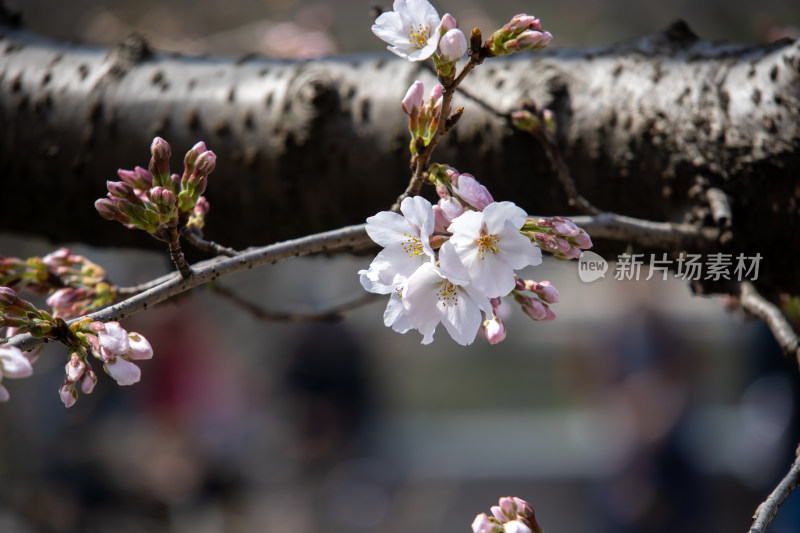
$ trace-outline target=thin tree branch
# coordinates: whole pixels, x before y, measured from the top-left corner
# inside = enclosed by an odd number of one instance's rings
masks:
[[[369,238],[363,224],[338,229],[253,249],[246,250],[234,257],[219,258],[199,263],[193,266],[193,275],[185,279],[178,273],[170,274],[165,281],[133,297],[86,316],[93,320],[106,322],[123,319],[176,295],[222,276],[295,257],[313,254],[338,251],[368,242]],[[22,334],[11,338],[8,344],[28,351],[46,339],[37,339],[29,334]]]
[[[715,244],[719,235],[719,230],[715,228],[705,228],[685,223],[659,222],[635,218],[608,212],[604,212],[593,216],[576,216],[571,218],[575,223],[586,231],[593,239],[597,238],[627,242],[643,246],[676,250],[687,247],[692,248],[698,248]]]
[[[210,285],[210,289],[216,294],[229,301],[258,319],[267,322],[337,322],[342,320],[347,312],[373,302],[385,295],[367,293],[358,298],[324,311],[308,313],[286,312],[278,312],[268,311],[248,301],[224,286],[215,283]]]
[[[220,256],[234,257],[238,253],[235,249],[223,246],[213,241],[204,239],[202,235],[198,230],[189,228],[184,231],[183,235],[189,243],[201,250]]]
[[[800,366],[800,341],[797,335],[778,307],[763,297],[750,282],[743,282],[740,287],[740,304],[742,308],[761,319],[767,324],[780,347],[786,356],[794,358]]]
[[[774,519],[780,507],[791,492],[800,485],[800,445],[796,450],[796,458],[787,474],[764,502],[758,508],[753,517],[754,521],[748,533],[764,533],[767,527]]]

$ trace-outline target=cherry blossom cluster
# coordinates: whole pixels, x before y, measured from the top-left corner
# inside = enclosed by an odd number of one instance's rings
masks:
[[[95,207],[104,218],[121,222],[130,228],[142,229],[159,239],[168,242],[172,240],[171,231],[193,225],[201,230],[205,214],[209,208],[208,202],[202,195],[206,188],[208,176],[215,168],[216,155],[207,149],[203,142],[198,143],[184,156],[184,174],[170,174],[169,159],[171,152],[169,144],[163,139],[156,137],[151,144],[151,159],[148,170],[138,166],[133,170],[118,170],[119,181],[107,181],[108,197],[95,201]]]
[[[71,407],[77,400],[79,387],[84,394],[91,394],[97,382],[97,377],[90,364],[88,357],[89,352],[97,359],[102,361],[104,371],[114,379],[118,385],[125,386],[137,383],[141,377],[141,369],[131,361],[151,359],[153,355],[152,347],[143,336],[135,332],[128,332],[117,322],[103,322],[87,320],[78,323],[77,327],[71,328],[80,343],[72,346],[66,366],[64,383],[59,390],[59,396],[66,407]]]
[[[473,533],[543,533],[543,530],[536,520],[534,508],[527,502],[517,497],[504,497],[499,499],[499,504],[491,507],[492,517],[488,516],[484,513],[478,514],[472,524]]]
[[[432,342],[436,327],[441,323],[456,342],[463,345],[472,344],[480,328],[492,344],[505,338],[505,328],[497,311],[501,297],[512,295],[528,316],[539,321],[550,321],[556,316],[548,306],[558,301],[558,292],[551,283],[517,279],[516,270],[541,263],[541,249],[525,226],[539,223],[512,202],[496,202],[487,189],[472,176],[448,166],[434,165],[429,172],[429,180],[435,184],[440,198],[435,206],[422,197],[405,198],[401,204],[401,214],[385,211],[367,219],[366,232],[383,249],[365,270],[359,271],[361,284],[369,292],[391,295],[384,316],[385,325],[402,334],[416,328],[423,336],[423,345]],[[567,219],[559,218],[558,228],[575,226]]]

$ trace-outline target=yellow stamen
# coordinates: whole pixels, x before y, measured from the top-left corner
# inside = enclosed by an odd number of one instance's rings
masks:
[[[431,30],[429,25],[422,26],[421,22],[416,30],[413,25],[410,26],[409,33],[409,44],[422,48],[424,48],[431,33]]]
[[[437,295],[437,300],[445,307],[452,305],[457,306],[459,297],[458,287],[449,281],[445,280],[435,295]]]
[[[409,257],[419,256],[418,255],[423,252],[423,245],[420,239],[407,233],[404,233],[405,241],[401,242],[401,245],[404,251],[409,254]]]
[[[497,253],[499,251],[496,244],[499,240],[499,238],[493,234],[486,234],[482,232],[476,242],[478,246],[479,254],[481,259],[484,259],[484,254],[489,252],[493,253]]]

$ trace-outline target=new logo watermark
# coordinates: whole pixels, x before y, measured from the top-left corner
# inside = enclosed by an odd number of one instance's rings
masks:
[[[631,280],[638,281],[642,279],[647,281],[659,274],[662,280],[666,281],[670,273],[675,279],[689,280],[707,280],[718,281],[722,280],[753,281],[758,280],[760,263],[763,258],[758,252],[752,256],[717,253],[705,254],[683,254],[671,260],[665,252],[659,259],[655,254],[651,254],[649,260],[645,260],[645,254],[636,254],[622,253],[616,258],[613,276],[618,281]],[[581,253],[578,263],[578,274],[581,281],[589,283],[604,277],[609,268],[608,262],[602,256],[590,251]]]
[[[584,251],[581,255],[578,262],[578,274],[581,281],[589,283],[601,278],[605,278],[605,274],[608,270],[608,263],[603,257],[596,253],[589,251]]]

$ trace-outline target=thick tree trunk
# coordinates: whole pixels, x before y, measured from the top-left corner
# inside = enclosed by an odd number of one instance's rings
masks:
[[[91,206],[119,167],[147,166],[150,140],[159,134],[173,145],[173,171],[180,167],[182,154],[201,139],[220,157],[206,194],[212,204],[206,236],[235,247],[263,243],[357,222],[390,205],[408,181],[408,133],[399,102],[413,79],[423,79],[430,88],[435,78],[422,66],[387,57],[353,56],[295,63],[248,56],[231,60],[151,54],[145,43],[133,38],[110,52],[46,40],[21,30],[6,28],[0,44],[0,171],[3,195],[0,230],[43,234],[57,241],[80,240],[97,244],[133,243],[134,233],[99,218]],[[487,59],[462,87],[492,109],[460,94],[454,103],[466,106],[465,117],[435,152],[435,159],[476,175],[500,199],[512,199],[534,214],[569,214],[566,195],[533,137],[513,129],[503,116],[527,99],[556,112],[559,143],[581,193],[600,208],[652,220],[679,221],[698,211],[689,194],[698,177],[726,192],[733,208],[733,239],[723,250],[763,255],[762,275],[795,293],[800,285],[795,260],[800,249],[800,179],[800,41],[760,45],[715,44],[698,39],[680,22],[660,35],[605,48],[556,49],[509,59]]]

